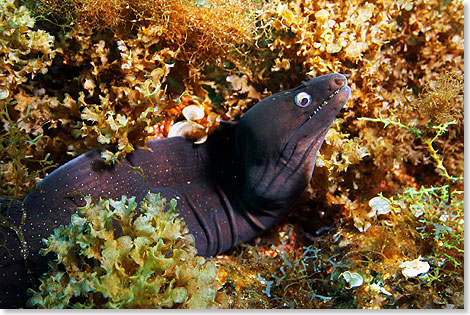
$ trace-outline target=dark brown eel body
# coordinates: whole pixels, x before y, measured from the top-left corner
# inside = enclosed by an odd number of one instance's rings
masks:
[[[168,200],[172,198],[177,199],[177,206],[195,240],[198,255],[211,256],[225,252],[237,243],[249,241],[262,231],[269,228],[279,220],[302,194],[311,178],[317,153],[336,115],[350,97],[350,90],[346,77],[340,74],[328,74],[303,83],[299,87],[272,95],[264,99],[248,111],[238,123],[225,123],[203,144],[197,145],[181,137],[176,137],[150,141],[146,144],[152,151],[138,149],[127,156],[122,165],[106,166],[100,156],[103,148],[95,149],[72,160],[57,169],[38,184],[36,189],[27,195],[23,202],[0,199],[1,214],[9,217],[9,223],[19,225],[22,205],[27,214],[23,233],[29,250],[29,255],[25,264],[17,234],[6,228],[0,229],[0,260],[0,308],[13,308],[24,307],[27,299],[26,288],[33,286],[31,279],[36,279],[47,270],[47,264],[53,257],[39,255],[43,237],[47,238],[59,225],[69,224],[71,216],[85,202],[80,194],[108,198],[120,199],[122,195],[135,196],[137,201],[141,201],[148,191],[159,193]],[[132,166],[142,170],[144,175],[132,171]]]

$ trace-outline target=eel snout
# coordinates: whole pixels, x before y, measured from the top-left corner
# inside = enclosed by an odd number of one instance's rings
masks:
[[[345,75],[341,74],[337,74],[333,76],[331,80],[333,82],[329,83],[333,86],[331,87],[336,90],[339,89],[345,85],[347,85],[347,79]]]
[[[335,74],[331,76],[329,84],[331,89],[332,90],[336,92],[332,95],[332,98],[333,102],[338,103],[338,106],[335,106],[341,108],[346,102],[349,98],[351,93],[351,91],[348,85],[348,82],[347,77],[350,77],[350,75],[336,74]]]

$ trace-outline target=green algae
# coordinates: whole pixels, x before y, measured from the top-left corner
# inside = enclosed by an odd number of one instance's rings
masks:
[[[194,238],[188,231],[176,208],[176,200],[172,199],[169,203],[158,194],[149,193],[139,205],[131,198],[124,197],[119,201],[101,199],[97,204],[93,204],[90,197],[85,198],[87,204],[77,209],[79,213],[72,216],[70,225],[59,227],[45,242],[46,247],[41,250],[41,254],[55,253],[58,257],[50,263],[50,271],[42,277],[39,291],[29,290],[33,294],[27,306],[45,308],[210,308],[216,306],[215,297],[218,286],[217,270],[213,262],[201,257],[195,257]],[[118,236],[113,228],[117,222],[122,232]]]

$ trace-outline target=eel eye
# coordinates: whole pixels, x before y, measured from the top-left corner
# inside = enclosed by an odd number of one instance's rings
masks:
[[[299,92],[295,97],[295,104],[301,107],[306,107],[310,104],[312,99],[310,94],[309,94],[305,92]]]

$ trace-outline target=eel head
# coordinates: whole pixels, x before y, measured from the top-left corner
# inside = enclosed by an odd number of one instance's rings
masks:
[[[239,175],[244,184],[244,188],[241,197],[253,209],[260,209],[268,215],[273,211],[272,216],[277,218],[279,210],[286,210],[297,200],[305,189],[313,173],[317,152],[320,148],[329,129],[335,117],[350,96],[351,91],[347,84],[347,78],[341,74],[334,73],[312,79],[293,89],[274,94],[264,99],[248,111],[242,118],[238,124],[236,132],[236,146]]]

